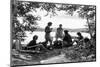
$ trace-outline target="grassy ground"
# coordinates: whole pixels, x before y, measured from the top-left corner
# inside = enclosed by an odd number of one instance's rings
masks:
[[[71,62],[78,62],[91,61],[95,61],[96,59],[96,53],[95,55],[96,51],[95,53],[96,50],[95,49],[97,48],[88,46],[86,48],[86,46],[76,46],[78,45],[70,47],[69,48],[55,49],[47,51],[43,51],[42,53],[31,53],[17,52],[16,50],[12,50],[12,64],[17,65],[24,65],[37,64],[41,64],[40,61],[42,60],[46,60],[46,59],[61,55],[61,54],[65,54],[65,58],[69,59]],[[96,45],[94,44],[96,43],[92,42],[93,45]],[[91,43],[87,44],[89,45]]]

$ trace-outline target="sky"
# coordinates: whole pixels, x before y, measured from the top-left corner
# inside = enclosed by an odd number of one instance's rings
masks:
[[[68,15],[64,14],[67,12],[61,11],[56,11],[56,12],[58,15],[50,17],[50,13],[48,16],[44,16],[48,13],[47,12],[43,10],[44,11],[41,10],[40,12],[40,8],[39,10],[38,8],[36,14],[33,10],[33,12],[30,12],[30,14],[41,16],[41,20],[39,21],[37,21],[39,27],[44,28],[46,27],[44,26],[46,26],[48,22],[52,22],[53,24],[52,23],[52,28],[56,28],[60,25],[58,24],[62,24],[63,26],[63,28],[78,29],[76,28],[87,28],[85,27],[86,23],[86,19],[79,18],[77,13],[75,12],[73,16]]]
[[[47,24],[49,21],[53,23],[52,26],[54,29],[56,26],[56,29],[59,25],[60,24],[64,25],[63,26],[63,28],[68,28],[72,29],[79,28],[87,28],[85,27],[86,23],[86,20],[80,19],[75,17],[63,16],[58,16],[51,18],[43,17],[41,21],[38,22],[40,27],[44,28]]]

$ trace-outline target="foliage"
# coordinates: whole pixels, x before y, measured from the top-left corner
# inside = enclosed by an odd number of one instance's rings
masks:
[[[37,28],[32,25],[36,24],[36,20],[39,20],[40,17],[38,16],[34,16],[27,13],[32,11],[31,10],[37,11],[34,9],[39,7],[40,6],[36,3],[32,3],[22,2],[17,1],[19,2],[16,1],[15,4],[13,1],[12,6],[12,29],[13,27],[12,31],[13,29],[12,35],[13,33],[13,38],[15,39],[19,36],[15,34],[19,33],[17,32],[22,32],[23,36],[22,34],[22,38],[25,34],[24,31],[32,31],[32,32]],[[23,23],[21,23],[18,21],[18,17],[23,17]],[[23,35],[23,33],[24,33],[24,34]]]

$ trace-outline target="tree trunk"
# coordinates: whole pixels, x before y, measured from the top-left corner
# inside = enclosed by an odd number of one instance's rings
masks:
[[[89,19],[87,17],[87,21],[89,32],[92,39],[92,32],[91,28],[89,24]]]

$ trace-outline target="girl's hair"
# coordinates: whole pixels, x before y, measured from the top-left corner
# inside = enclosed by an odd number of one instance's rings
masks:
[[[68,30],[64,30],[65,35],[67,32],[68,34]]]
[[[38,38],[37,34],[36,36],[35,34],[33,37],[33,40]]]
[[[62,26],[62,24],[59,24],[59,26]]]
[[[79,32],[77,32],[77,35],[81,35],[81,33]]]
[[[51,25],[52,23],[53,22],[48,22],[48,25]]]

